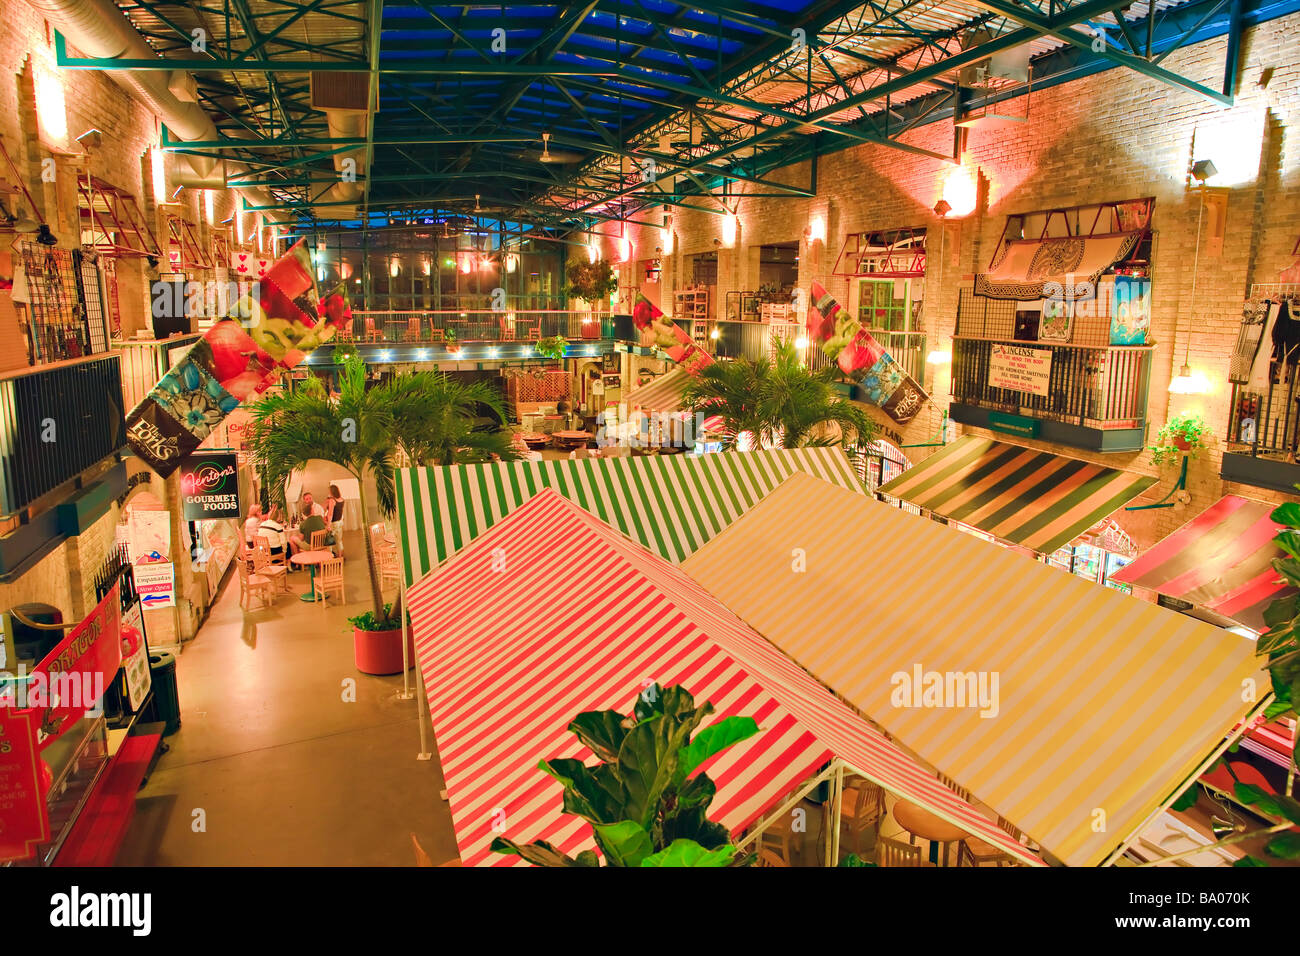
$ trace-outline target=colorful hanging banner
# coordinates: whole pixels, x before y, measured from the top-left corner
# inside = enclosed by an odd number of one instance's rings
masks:
[[[870,333],[863,329],[858,321],[847,313],[819,282],[814,282],[811,287],[812,301],[807,314],[806,329],[809,340],[818,345],[827,356],[836,360],[842,372],[859,386],[865,400],[880,407],[898,424],[907,425],[929,399],[928,393],[890,356]]]
[[[633,321],[641,335],[641,346],[658,348],[664,352],[668,359],[681,365],[690,374],[697,374],[701,369],[714,361],[713,356],[693,342],[689,334],[668,317],[642,293],[638,293],[633,309]]]
[[[127,440],[137,454],[163,477],[170,475],[240,403],[257,397],[318,346],[331,339],[341,325],[352,319],[343,284],[325,298],[318,298],[308,250],[301,240],[259,277],[251,293],[232,306],[231,315],[217,322],[197,341],[127,417]]]

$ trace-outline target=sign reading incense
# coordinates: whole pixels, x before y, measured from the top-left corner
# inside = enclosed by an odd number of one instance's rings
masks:
[[[988,379],[989,386],[1044,396],[1048,396],[1051,367],[1051,350],[994,344],[991,348]]]

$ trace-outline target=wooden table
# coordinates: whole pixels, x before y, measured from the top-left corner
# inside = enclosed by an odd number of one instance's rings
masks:
[[[558,445],[574,448],[584,446],[594,437],[592,433],[585,431],[557,431],[552,434]]]
[[[307,566],[310,572],[311,590],[307,593],[300,595],[300,600],[315,602],[314,581],[315,567],[334,557],[332,552],[327,550],[316,550],[314,551],[302,551],[290,557],[291,562],[303,566]]]
[[[948,866],[948,851],[951,844],[965,840],[970,834],[966,831],[946,821],[934,814],[914,804],[900,799],[895,804],[892,811],[895,821],[909,833],[943,847],[943,865]]]
[[[544,447],[549,444],[551,440],[551,436],[543,433],[535,432],[520,432],[517,437],[529,450],[535,450],[533,446]]]

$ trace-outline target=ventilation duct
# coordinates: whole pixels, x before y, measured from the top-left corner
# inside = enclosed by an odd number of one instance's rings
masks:
[[[153,59],[157,55],[112,0],[26,0],[29,4],[86,56],[102,59]],[[193,77],[180,78],[177,71],[150,70],[146,71],[110,70],[106,74],[154,112],[176,138],[185,141],[216,139],[219,135],[210,117],[196,102],[184,100],[193,86]],[[180,185],[191,176],[199,188],[216,188],[214,175],[226,181],[218,162],[207,157],[177,156],[182,168],[177,179]],[[273,205],[275,200],[267,190],[242,186],[235,190],[252,206]],[[243,172],[248,169],[241,164],[228,163],[228,172]],[[273,223],[288,222],[287,214],[266,217]]]

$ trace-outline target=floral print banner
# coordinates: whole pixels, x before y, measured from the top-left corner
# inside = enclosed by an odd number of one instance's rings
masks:
[[[278,260],[254,283],[252,293],[231,307],[231,314],[215,323],[127,416],[127,439],[133,450],[161,476],[169,476],[238,405],[261,394],[316,347],[330,340],[345,322],[351,322],[351,312],[342,283],[326,297],[318,298],[306,244],[300,241]]]
[[[811,287],[812,303],[807,313],[806,328],[809,341],[818,345],[828,357],[835,359],[844,374],[858,384],[865,399],[883,409],[891,419],[901,425],[909,423],[929,399],[928,395],[860,324],[857,320],[844,310],[820,283],[814,282]]]
[[[713,356],[693,342],[689,334],[669,318],[642,293],[638,293],[633,309],[634,324],[641,333],[641,343],[643,347],[655,347],[663,351],[669,359],[681,365],[691,374],[697,374],[700,369],[714,361]]]

